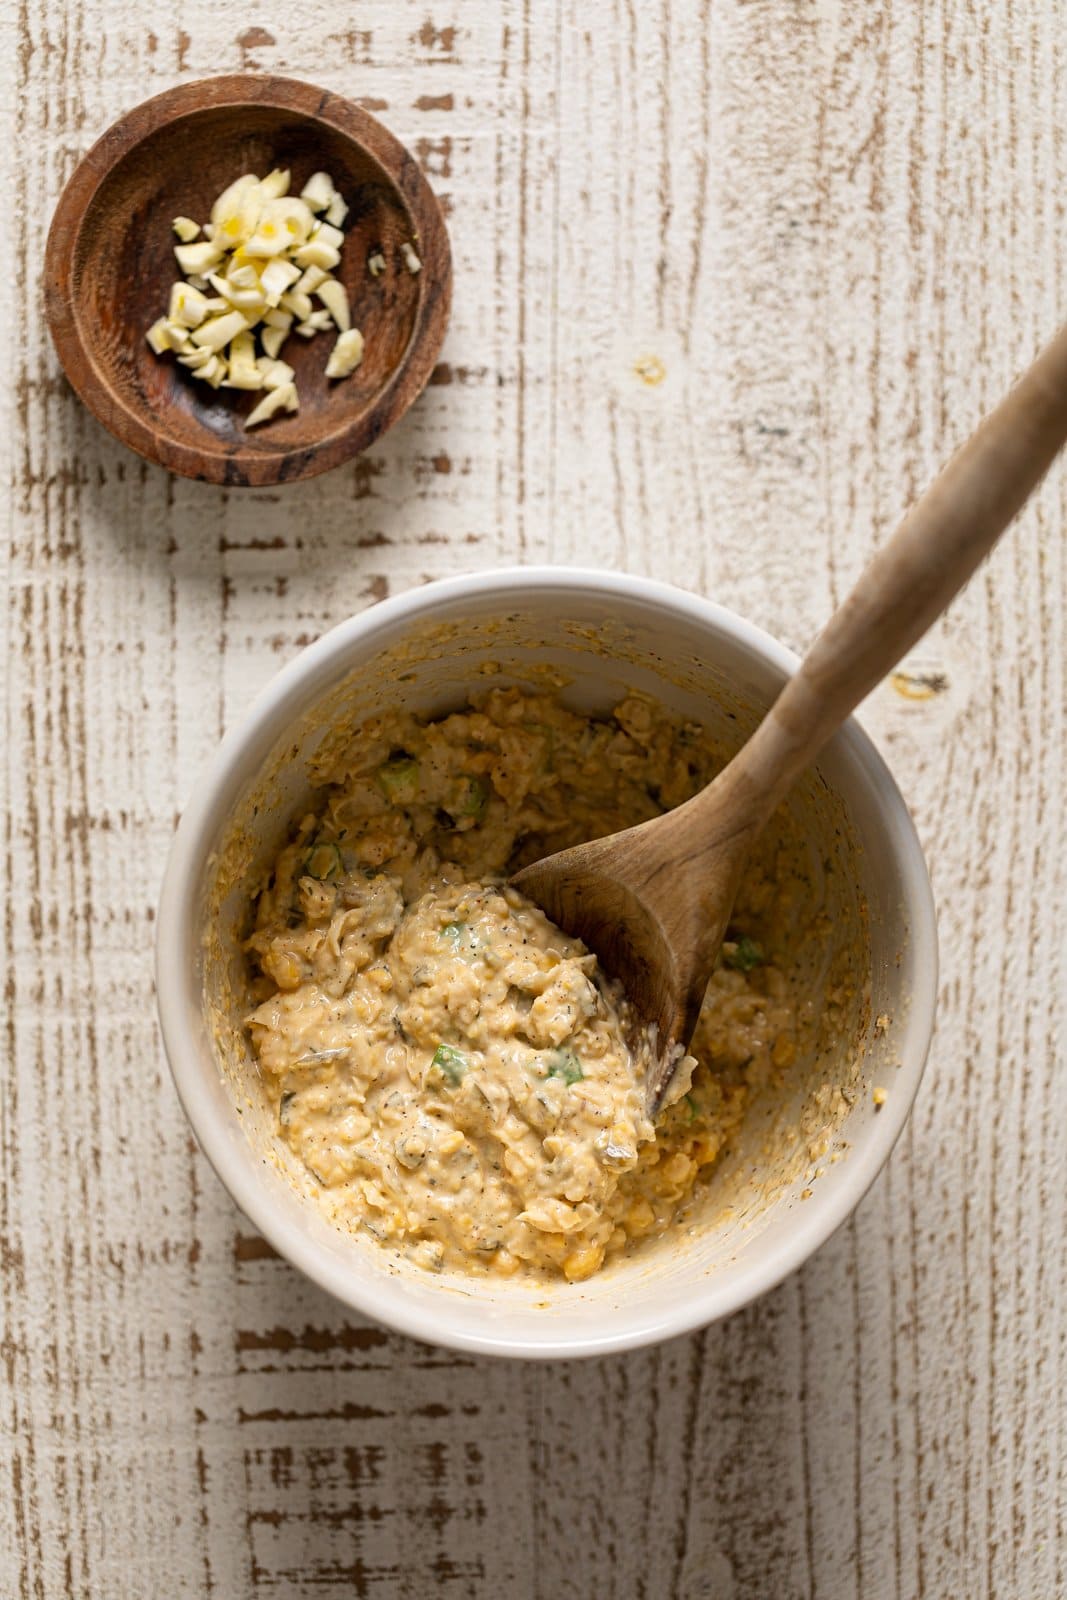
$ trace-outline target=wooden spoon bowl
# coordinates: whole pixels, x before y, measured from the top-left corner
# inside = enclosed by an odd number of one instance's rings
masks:
[[[56,348],[72,386],[96,417],[129,447],[172,472],[217,483],[245,487],[296,481],[328,470],[369,446],[406,411],[430,377],[447,325],[451,293],[451,256],[441,211],[414,158],[379,122],[351,102],[307,84],[274,76],[231,75],[197,82],[161,94],[135,108],[110,128],[81,162],[62,194],[49,232],[45,265],[46,311]],[[293,193],[318,169],[327,170],[350,207],[338,274],[349,294],[353,323],[365,336],[363,363],[344,381],[325,378],[331,334],[288,338],[281,354],[295,369],[301,409],[248,431],[243,424],[258,395],[210,387],[193,379],[172,355],[156,356],[145,341],[146,330],[164,311],[177,268],[171,219],[182,214],[204,223],[216,196],[237,176],[249,170],[262,176],[274,167],[291,168]],[[423,265],[416,275],[407,268],[400,248],[410,241]],[[370,273],[367,260],[379,250],[387,263],[379,277]]]

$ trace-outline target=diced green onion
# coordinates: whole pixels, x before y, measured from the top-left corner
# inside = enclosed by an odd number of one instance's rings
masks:
[[[765,961],[763,948],[755,941],[743,935],[736,943],[732,950],[724,946],[723,959],[727,966],[743,972],[748,972]]]
[[[454,946],[459,946],[467,930],[467,926],[464,922],[453,921],[444,925],[440,931],[441,938]]]
[[[565,1047],[552,1052],[547,1058],[548,1062],[547,1077],[559,1077],[569,1086],[584,1079],[584,1075],[579,1057],[573,1049]]]
[[[328,842],[317,842],[312,845],[303,863],[302,874],[321,881],[328,880],[340,874],[343,869],[343,862],[340,850],[336,844]]]
[[[479,821],[484,815],[488,801],[488,788],[482,777],[468,776],[462,780],[462,786],[456,800],[445,807],[455,819],[472,818]]]
[[[431,1064],[440,1070],[452,1086],[457,1086],[471,1064],[462,1051],[448,1044],[440,1043],[436,1048]]]
[[[409,804],[416,799],[419,779],[419,763],[413,758],[405,756],[395,756],[383,765],[376,774],[377,781],[390,804],[400,806]]]

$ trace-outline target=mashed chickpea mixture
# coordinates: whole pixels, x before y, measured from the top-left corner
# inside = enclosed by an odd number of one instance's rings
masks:
[[[642,1075],[628,1048],[627,1003],[600,974],[594,957],[505,882],[509,873],[551,851],[641,821],[683,801],[710,778],[717,764],[701,729],[632,694],[606,720],[573,714],[552,695],[494,689],[468,709],[427,723],[399,714],[367,722],[348,745],[316,810],[301,820],[259,899],[249,949],[255,971],[249,1029],[283,1137],[320,1186],[321,1201],[338,1224],[370,1234],[429,1268],[512,1274],[522,1270],[584,1279],[633,1242],[668,1228],[735,1128],[755,1080],[792,1063],[796,1023],[784,976],[766,961],[759,925],[731,929],[691,1047],[697,1062],[689,1092],[650,1124]],[[738,906],[751,905],[754,925],[774,897],[758,870]]]

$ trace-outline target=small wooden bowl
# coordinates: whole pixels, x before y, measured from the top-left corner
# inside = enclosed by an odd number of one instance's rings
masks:
[[[344,99],[301,82],[273,76],[232,75],[196,82],[164,93],[136,107],[108,130],[79,165],[62,194],[50,228],[45,261],[45,310],[60,359],[76,392],[98,419],[130,448],[172,472],[225,485],[254,486],[296,481],[327,471],[367,447],[405,412],[429,379],[444,336],[451,298],[451,259],[447,233],[438,204],[412,155],[375,118]],[[178,277],[172,219],[181,214],[206,222],[215,197],[241,172],[265,174],[274,167],[291,168],[293,193],[319,168],[328,171],[350,208],[339,269],[366,346],[362,364],[348,378],[335,382],[324,377],[331,335],[287,339],[281,356],[295,368],[301,409],[248,431],[242,423],[258,396],[235,390],[215,390],[191,378],[173,355],[156,356],[145,341],[146,330],[165,311],[171,283]],[[403,242],[412,242],[423,268],[412,275],[400,254]],[[377,278],[368,271],[368,258],[380,249],[387,267]]]

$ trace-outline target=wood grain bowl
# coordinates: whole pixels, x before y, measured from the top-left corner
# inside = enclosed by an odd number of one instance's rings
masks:
[[[333,468],[373,443],[407,410],[429,379],[446,330],[451,296],[451,255],[441,210],[413,156],[374,118],[351,102],[308,84],[274,76],[233,75],[190,83],[144,102],[115,123],[82,160],[62,194],[51,225],[45,259],[45,311],[60,359],[74,389],[100,422],[127,446],[171,472],[230,486],[270,485],[304,479]],[[316,169],[328,170],[350,208],[339,269],[366,347],[363,362],[349,378],[335,382],[324,377],[331,336],[287,340],[282,356],[295,368],[301,409],[249,432],[242,423],[258,396],[197,383],[171,356],[157,357],[145,341],[146,330],[164,310],[177,270],[171,221],[178,214],[205,221],[215,196],[242,171],[264,173],[275,167],[290,167],[295,192]],[[423,266],[416,275],[407,270],[400,247],[412,241]],[[366,263],[379,249],[387,268],[375,278]]]

